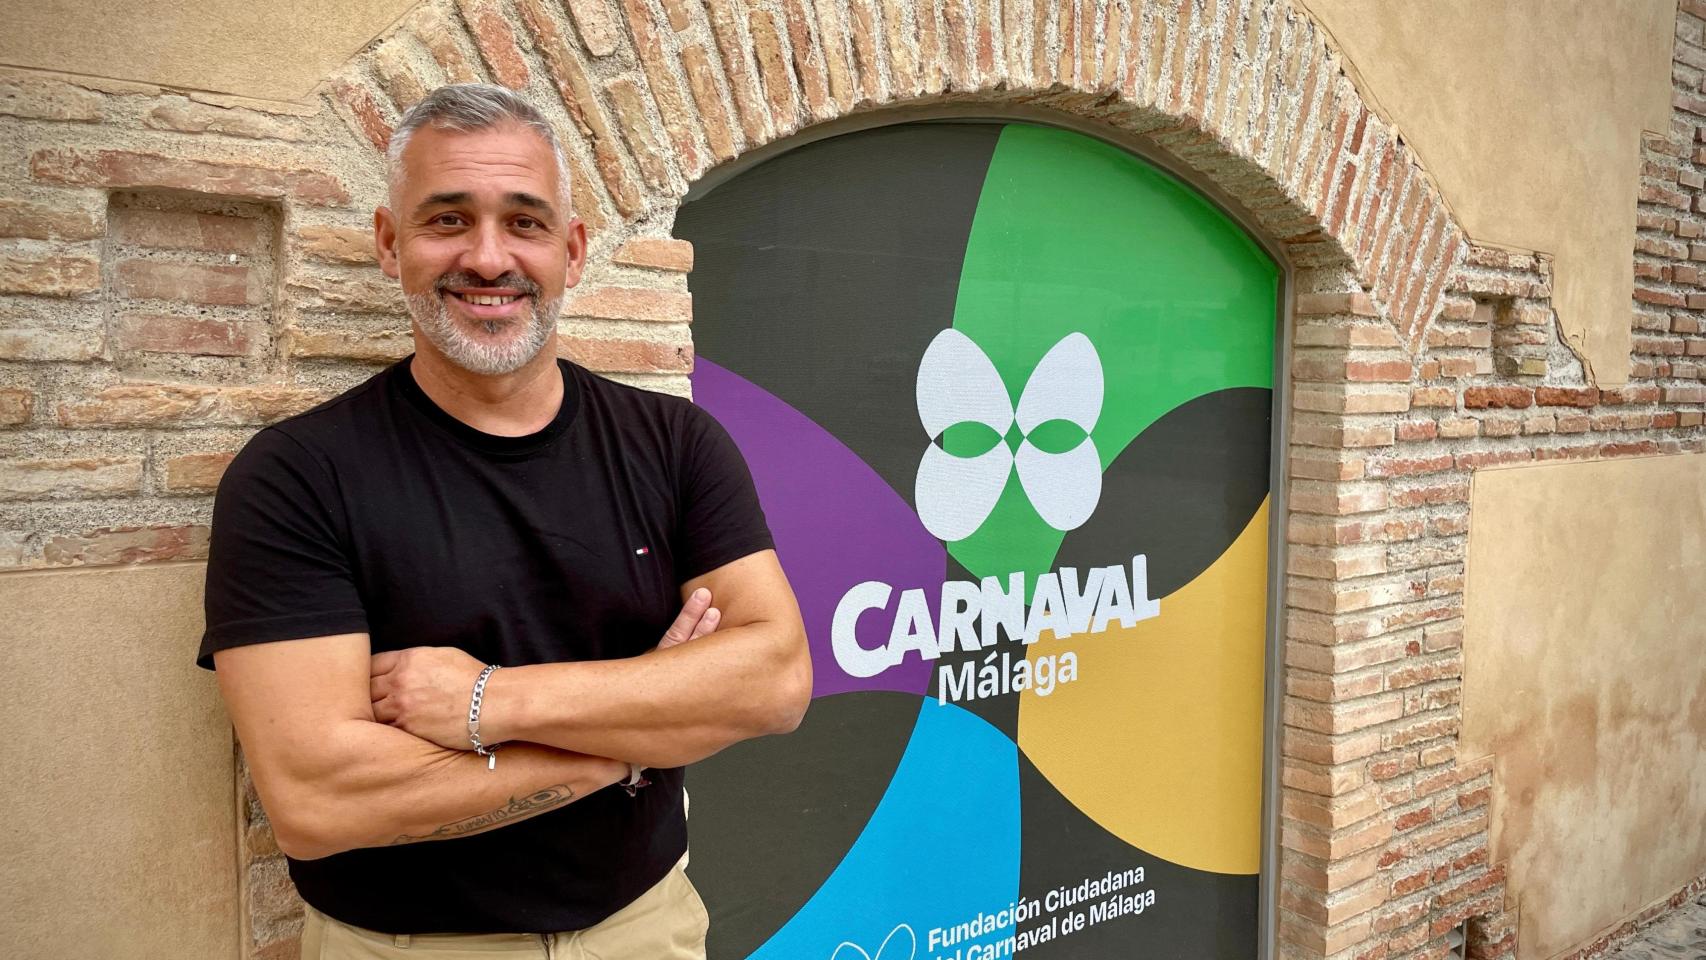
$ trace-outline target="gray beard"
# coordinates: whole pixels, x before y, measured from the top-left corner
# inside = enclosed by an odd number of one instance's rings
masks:
[[[440,291],[434,291],[407,295],[406,299],[411,316],[430,342],[452,363],[472,373],[491,376],[511,373],[527,364],[540,352],[554,330],[562,298],[544,302],[533,296],[531,312],[525,320],[501,324],[480,323],[485,332],[495,334],[509,327],[525,324],[524,329],[501,340],[491,341],[474,338],[464,331],[451,316]]]

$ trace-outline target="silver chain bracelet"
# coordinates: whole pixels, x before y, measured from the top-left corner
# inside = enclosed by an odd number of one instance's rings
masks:
[[[495,769],[495,753],[499,746],[495,744],[489,746],[482,744],[479,733],[479,718],[485,685],[490,677],[500,666],[493,664],[486,666],[474,684],[468,718],[468,726],[469,734],[475,753],[488,759],[488,769]]]

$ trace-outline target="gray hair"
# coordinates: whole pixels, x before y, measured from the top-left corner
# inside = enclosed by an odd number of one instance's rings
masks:
[[[565,215],[570,211],[570,183],[565,153],[554,128],[541,112],[524,98],[505,88],[490,84],[469,83],[440,86],[407,111],[392,134],[387,149],[387,168],[388,186],[393,204],[404,176],[402,156],[415,132],[426,126],[463,132],[488,129],[506,122],[515,122],[537,133],[549,146],[556,163],[559,180],[559,199]]]

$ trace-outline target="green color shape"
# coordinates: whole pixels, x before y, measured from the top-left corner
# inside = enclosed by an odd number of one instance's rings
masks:
[[[1058,454],[1067,452],[1077,447],[1089,435],[1081,426],[1063,418],[1043,422],[1035,428],[1028,437],[1033,446],[1045,453]]]
[[[1102,362],[1105,390],[1102,413],[1090,433],[1104,470],[1139,433],[1178,405],[1209,392],[1236,387],[1271,388],[1280,269],[1242,229],[1195,190],[1126,151],[1074,132],[1013,123],[1004,127],[988,168],[964,258],[953,325],[984,349],[1000,374],[1015,404],[1043,354],[1071,332],[1083,332],[1094,344]],[[1065,534],[1048,526],[1029,503],[1014,472],[989,519],[970,537],[947,545],[952,556],[976,577],[1026,571],[1028,584],[1050,568]]]
[[[942,448],[951,455],[963,458],[971,458],[984,454],[1004,439],[993,427],[972,420],[948,426],[940,438]]]

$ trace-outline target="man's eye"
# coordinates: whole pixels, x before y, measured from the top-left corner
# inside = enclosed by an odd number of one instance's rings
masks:
[[[445,226],[457,226],[461,224],[462,220],[459,215],[450,213],[444,213],[434,217],[432,222],[436,225]]]
[[[533,218],[529,217],[518,217],[515,222],[517,227],[524,230],[532,230],[542,227],[541,223]]]

